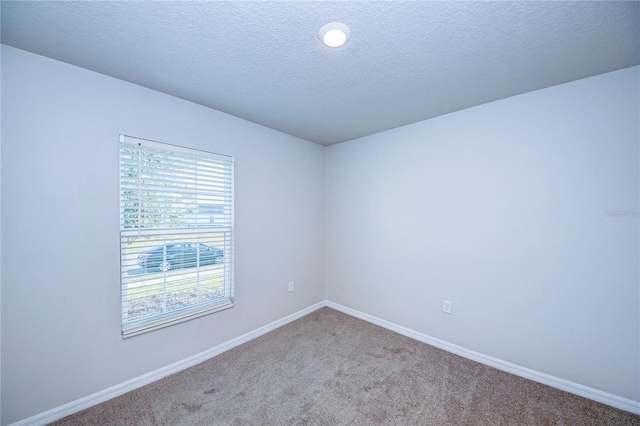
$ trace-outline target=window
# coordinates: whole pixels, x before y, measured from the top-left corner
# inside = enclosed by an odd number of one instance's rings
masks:
[[[127,337],[207,314],[233,306],[233,158],[125,136],[120,136],[120,223],[122,335]]]

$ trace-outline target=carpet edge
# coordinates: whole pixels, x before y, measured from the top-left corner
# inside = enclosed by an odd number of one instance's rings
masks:
[[[635,414],[640,415],[640,402],[606,392],[521,366],[450,343],[399,325],[336,303],[328,300],[326,306],[341,312],[421,342],[480,363],[542,384],[616,408]]]
[[[321,301],[301,310],[223,343],[199,353],[114,386],[87,396],[14,423],[8,426],[36,426],[50,423],[114,398],[171,375],[203,362],[231,349],[261,336],[326,306],[326,301]]]

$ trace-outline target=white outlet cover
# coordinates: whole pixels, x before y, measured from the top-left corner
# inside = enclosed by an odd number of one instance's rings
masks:
[[[442,308],[443,312],[450,314],[451,312],[451,302],[447,300],[444,300],[443,302],[443,306]]]
[[[294,282],[289,282],[288,285],[289,292],[293,292],[294,290]]]

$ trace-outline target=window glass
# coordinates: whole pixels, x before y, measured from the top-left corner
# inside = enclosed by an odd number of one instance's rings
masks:
[[[120,143],[120,209],[122,332],[125,337],[159,328],[233,306],[233,158],[130,137],[122,135]]]

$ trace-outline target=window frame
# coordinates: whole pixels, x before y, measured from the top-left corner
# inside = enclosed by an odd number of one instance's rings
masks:
[[[123,135],[119,137],[119,192],[120,274],[121,336],[125,338],[155,330],[234,307],[234,238],[235,232],[234,219],[235,215],[234,202],[234,157],[155,141]],[[152,150],[167,156],[157,161],[158,169],[163,173],[176,173],[167,180],[185,181],[196,188],[191,195],[193,201],[197,204],[204,192],[198,192],[198,182],[197,171],[194,178],[175,177],[184,170],[175,171],[175,167],[168,158],[178,155],[193,160],[197,164],[203,163],[219,165],[225,172],[221,172],[223,193],[222,202],[209,207],[210,223],[199,223],[198,214],[190,213],[190,218],[177,216],[183,226],[173,225],[167,226],[164,218],[163,226],[153,227],[143,220],[143,200],[148,201],[142,194],[144,189],[150,194],[152,190],[142,184],[143,166],[133,170],[138,174],[140,190],[138,198],[137,226],[131,227],[131,210],[124,207],[126,201],[136,200],[131,192],[125,193],[124,186],[131,190],[131,186],[123,185],[123,181],[131,180],[131,176],[124,179],[125,161],[122,153],[138,145],[138,158]],[[172,272],[170,288],[178,280],[194,281],[186,276],[195,272],[198,297],[191,305],[167,310],[167,271],[162,272],[158,266],[158,274],[162,273],[163,285],[162,293],[164,301],[163,312],[132,319],[128,317],[128,307],[131,300],[128,295],[131,290],[129,275],[132,264],[131,257],[125,242],[136,235],[140,238],[147,237],[150,241],[159,236],[163,237],[163,244],[157,245],[159,240],[142,247],[148,250],[167,244],[181,245],[192,244],[197,250],[195,266],[183,263],[177,270],[188,271],[180,273]],[[199,237],[215,235],[216,240],[222,238],[222,256],[213,261],[215,267],[222,263],[218,269],[222,271],[222,296],[212,296],[200,302],[200,281],[206,279],[204,271],[201,278],[200,271],[205,269],[205,264],[201,262],[200,249],[205,242]],[[177,206],[184,202],[184,198],[178,195],[172,198],[165,194],[163,201],[158,209]],[[214,213],[223,217],[223,224],[219,226],[214,218]],[[194,240],[171,240],[171,238],[184,238],[185,235],[194,235]],[[158,191],[169,193],[171,186],[167,185]],[[145,262],[142,274],[150,274]],[[166,262],[166,248],[162,258]],[[220,249],[211,245],[207,247]]]

